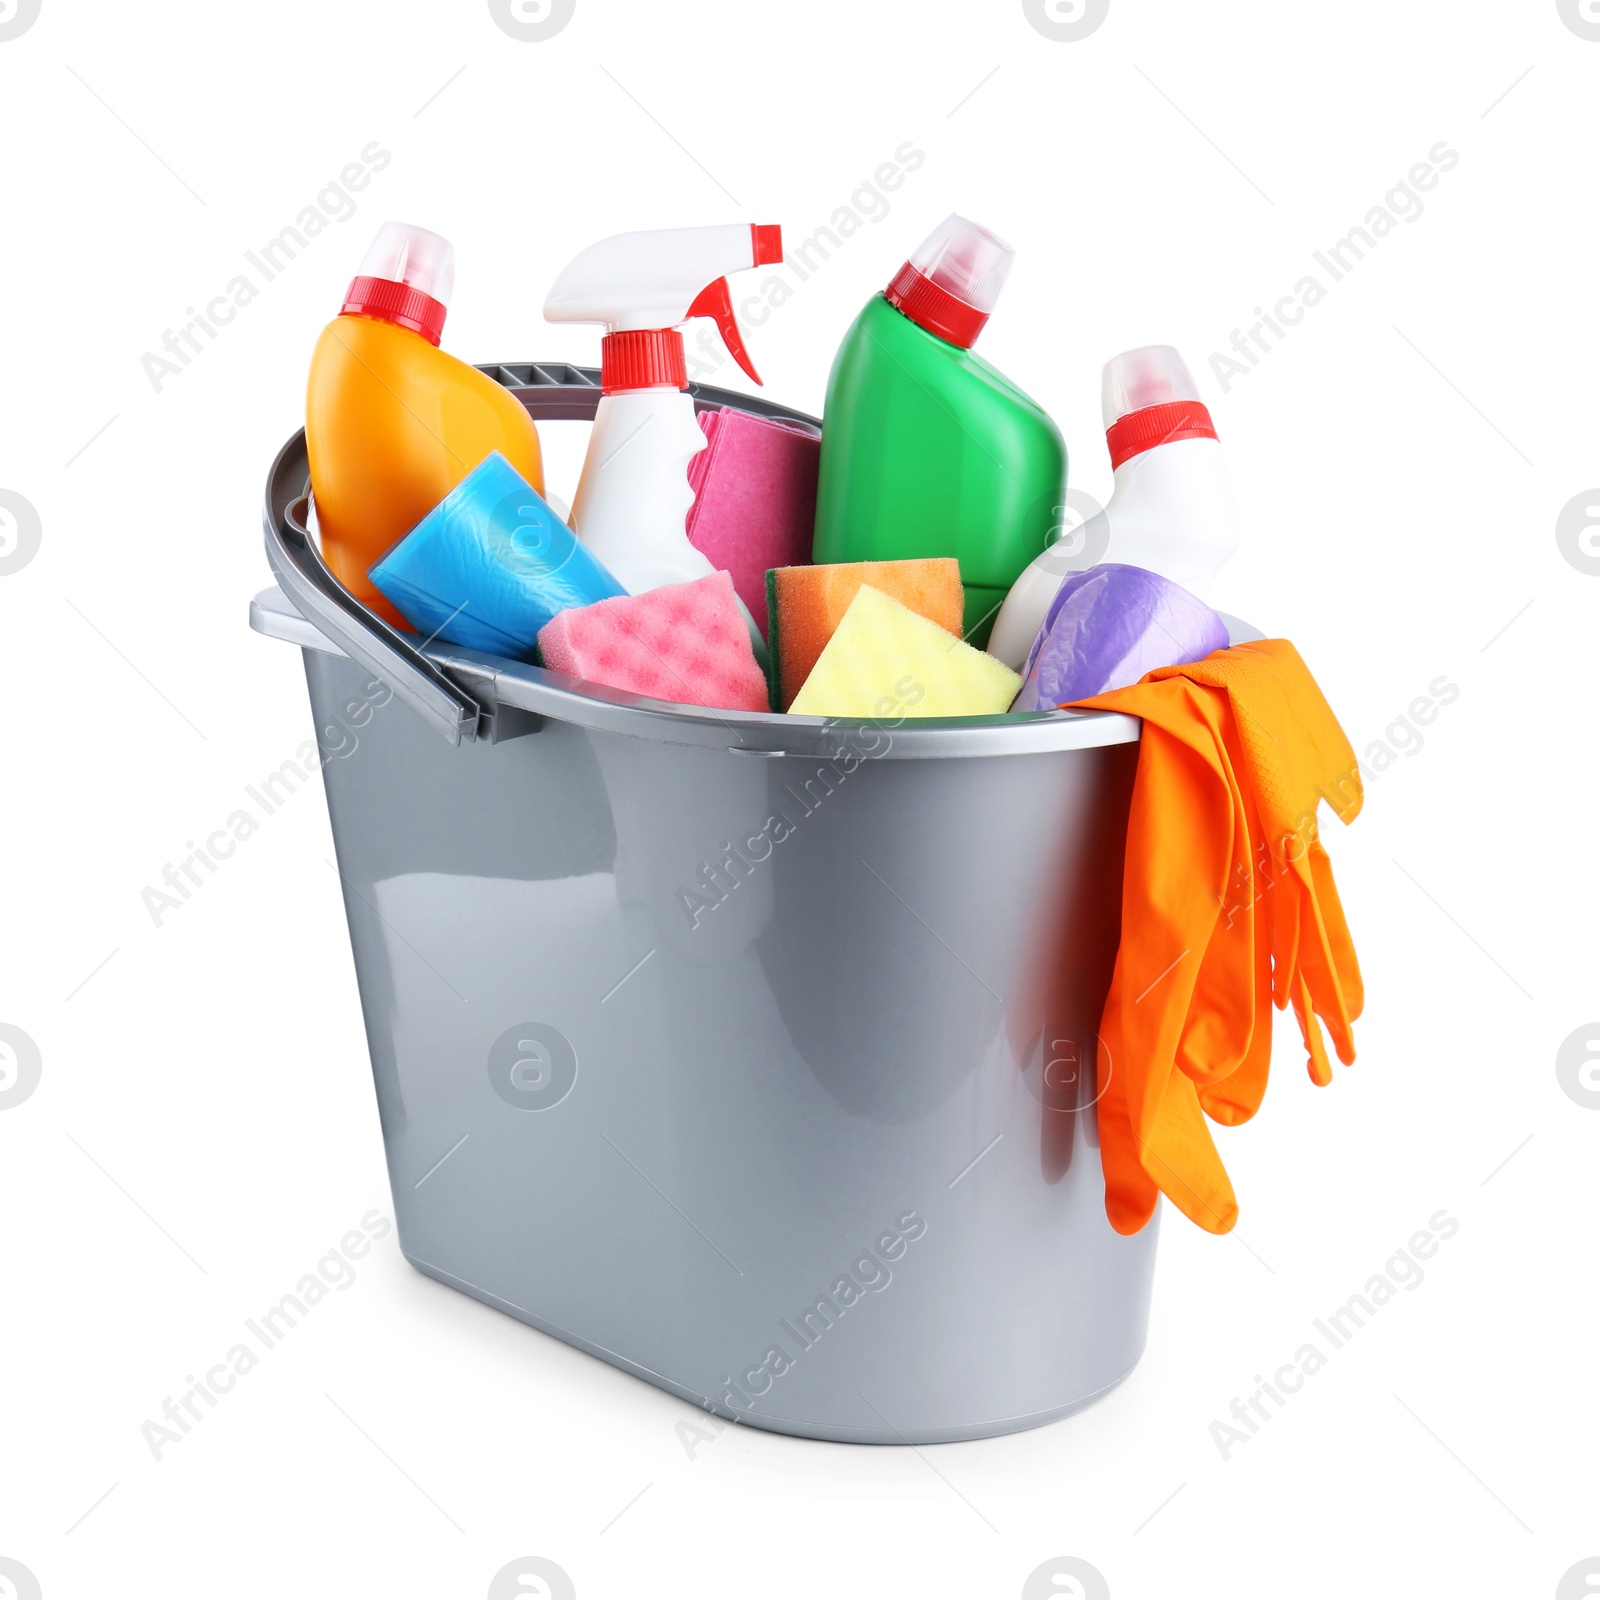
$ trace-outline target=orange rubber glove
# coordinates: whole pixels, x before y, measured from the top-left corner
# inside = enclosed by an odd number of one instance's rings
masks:
[[[1240,644],[1195,664],[1159,669],[1132,686],[1072,706],[1138,715],[1144,723],[1127,840],[1122,903],[1122,935],[1101,1027],[1098,1109],[1108,1217],[1119,1233],[1135,1233],[1151,1218],[1159,1191],[1201,1227],[1218,1234],[1232,1228],[1239,1209],[1206,1120],[1234,1126],[1254,1115],[1265,1092],[1271,1052],[1271,1006],[1292,1006],[1304,1037],[1312,1081],[1325,1085],[1332,1076],[1321,1027],[1325,1022],[1341,1062],[1355,1060],[1352,1024],[1363,1007],[1360,973],[1329,862],[1317,834],[1316,811],[1324,799],[1346,824],[1360,812],[1362,792],[1355,754],[1293,644],[1278,640]]]

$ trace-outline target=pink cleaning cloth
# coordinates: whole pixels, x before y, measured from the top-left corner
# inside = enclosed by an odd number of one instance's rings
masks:
[[[726,407],[697,416],[709,446],[690,460],[687,478],[697,497],[686,518],[688,540],[709,559],[714,568],[729,572],[737,593],[766,637],[768,630],[765,574],[771,568],[811,564],[821,433],[810,425],[767,418]]]

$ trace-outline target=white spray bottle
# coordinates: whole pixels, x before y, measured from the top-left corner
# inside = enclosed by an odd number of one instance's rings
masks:
[[[572,508],[571,526],[631,595],[704,576],[715,569],[687,538],[684,519],[695,498],[686,478],[689,459],[707,446],[689,394],[681,324],[697,316],[711,317],[738,365],[759,385],[734,317],[725,274],[783,260],[779,226],[733,224],[620,234],[594,244],[575,257],[555,279],[543,311],[549,322],[601,323],[607,331],[602,343],[602,396]]]
[[[1211,417],[1179,352],[1171,346],[1151,346],[1125,352],[1105,364],[1102,383],[1103,418],[1114,471],[1114,490],[1105,508],[1072,533],[1070,549],[1064,540],[1048,547],[1020,574],[1001,608],[987,647],[988,652],[1019,671],[1064,576],[1106,562],[1150,569],[1202,598],[1221,567],[1237,547],[1240,535],[1230,483]]]

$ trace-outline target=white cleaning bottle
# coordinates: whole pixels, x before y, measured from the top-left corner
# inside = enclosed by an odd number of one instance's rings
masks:
[[[1066,539],[1047,547],[1017,579],[998,614],[987,649],[1014,670],[1020,670],[1064,576],[1106,562],[1152,570],[1201,598],[1240,540],[1237,515],[1224,460],[1211,417],[1181,356],[1172,346],[1149,346],[1120,354],[1105,365],[1102,384],[1103,415],[1114,472],[1114,490],[1106,507]]]
[[[618,234],[587,248],[564,267],[550,291],[543,312],[549,322],[601,323],[607,331],[602,343],[602,396],[572,508],[571,526],[631,595],[706,576],[714,567],[686,538],[685,517],[695,498],[686,478],[688,461],[708,444],[695,419],[679,325],[696,316],[712,317],[733,358],[758,385],[733,312],[725,274],[783,260],[779,226],[735,224]]]

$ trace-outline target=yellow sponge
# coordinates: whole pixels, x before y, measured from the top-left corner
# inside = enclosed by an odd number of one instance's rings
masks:
[[[998,660],[967,645],[962,639],[869,585],[862,585],[788,710],[795,715],[877,718],[967,716],[995,714],[1008,710],[1023,680]]]

